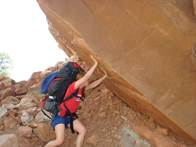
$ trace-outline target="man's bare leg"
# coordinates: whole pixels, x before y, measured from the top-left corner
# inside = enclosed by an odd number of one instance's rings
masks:
[[[77,119],[75,120],[74,120],[73,124],[74,130],[78,132],[78,134],[76,142],[76,147],[82,147],[84,139],[86,133],[86,129],[84,125]]]
[[[55,129],[56,139],[51,141],[47,143],[44,147],[56,147],[61,145],[62,143],[63,145],[64,139],[64,135],[65,125],[63,124],[59,124],[55,126]]]

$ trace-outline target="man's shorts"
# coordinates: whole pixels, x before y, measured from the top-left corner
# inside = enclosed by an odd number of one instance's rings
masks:
[[[56,115],[52,118],[51,123],[51,125],[53,128],[54,129],[56,125],[60,124],[64,124],[66,128],[67,126],[68,128],[68,126],[71,122],[72,121],[76,120],[77,118],[69,116],[62,117],[58,115]]]

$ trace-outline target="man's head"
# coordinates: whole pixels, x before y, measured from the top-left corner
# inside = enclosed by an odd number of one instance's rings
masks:
[[[79,73],[78,73],[76,78],[77,80],[84,76],[85,75],[85,71],[80,67],[79,68]]]
[[[79,61],[79,57],[75,54],[76,55],[72,55],[70,58],[70,61],[73,62],[78,62]]]

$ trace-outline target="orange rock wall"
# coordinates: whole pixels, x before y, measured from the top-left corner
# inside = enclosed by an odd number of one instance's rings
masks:
[[[124,0],[120,1],[106,0],[60,0],[56,1],[50,0],[38,0],[40,6],[47,16],[49,23],[49,29],[64,50],[69,54],[69,50],[64,46],[67,44],[72,44],[80,56],[88,62],[90,53],[96,55],[100,62],[101,66],[108,70],[109,74],[109,78],[106,82],[107,86],[117,95],[123,99],[126,103],[153,116],[158,122],[168,127],[181,136],[189,140],[196,141],[196,73],[194,58],[192,51],[192,47],[196,39],[196,24],[194,19],[189,12],[189,4],[193,2],[190,0],[182,0],[178,1],[172,0]],[[187,5],[179,5],[184,3]]]

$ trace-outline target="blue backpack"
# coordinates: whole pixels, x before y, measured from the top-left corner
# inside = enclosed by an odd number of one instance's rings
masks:
[[[58,103],[60,103],[63,101],[65,93],[68,87],[72,82],[76,80],[76,77],[79,72],[83,71],[83,69],[77,63],[73,62],[68,62],[58,71],[53,72],[43,79],[42,83],[41,84],[40,91],[42,94],[46,94],[50,96],[55,96]]]
[[[59,72],[57,71],[50,73],[49,75],[44,78],[41,84],[40,91],[40,93],[45,94],[49,93],[48,92],[48,88],[51,82],[58,76]]]

